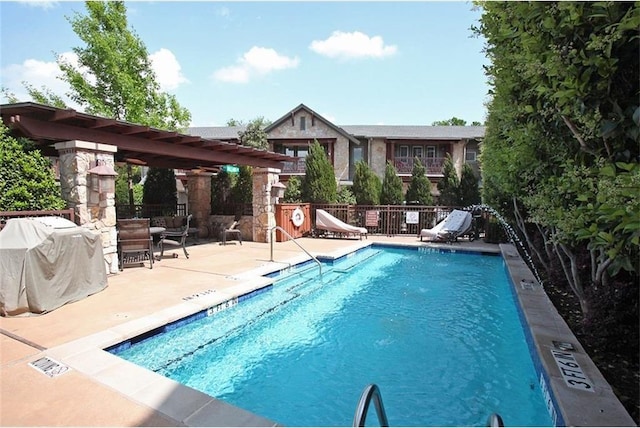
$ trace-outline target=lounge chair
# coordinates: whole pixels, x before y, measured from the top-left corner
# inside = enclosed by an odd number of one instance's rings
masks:
[[[236,237],[239,241],[240,245],[242,245],[242,234],[240,230],[236,228],[238,224],[238,221],[234,221],[230,226],[222,231],[222,240],[221,245],[226,245],[227,239],[227,235],[230,234],[235,235]]]
[[[433,241],[442,241],[453,242],[460,236],[466,233],[471,228],[472,222],[472,216],[470,212],[459,210],[453,210],[446,218],[431,229],[422,229],[420,233],[420,240],[422,241],[424,237],[429,238]]]
[[[182,247],[184,253],[186,258],[188,259],[189,255],[186,249],[186,240],[188,235],[189,229],[189,224],[193,214],[189,214],[186,219],[186,224],[182,226],[181,231],[165,231],[161,233],[159,242],[160,252],[159,260],[162,259],[165,246],[169,246]],[[177,253],[172,256],[177,258]]]
[[[121,271],[125,264],[140,264],[148,260],[150,264],[150,269],[153,269],[153,244],[152,237],[150,233],[150,219],[124,219],[118,220],[117,226],[118,232],[118,240],[117,242],[119,265]]]
[[[339,235],[344,235],[348,236],[350,235],[359,236],[361,240],[363,236],[367,237],[368,232],[366,228],[362,227],[353,226],[343,222],[322,209],[316,209],[316,229],[323,230]]]

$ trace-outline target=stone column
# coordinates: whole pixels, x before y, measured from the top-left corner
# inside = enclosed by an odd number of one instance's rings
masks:
[[[461,141],[453,144],[452,159],[457,176],[461,178],[462,171],[462,167],[465,161],[465,148],[468,142],[466,139]]]
[[[92,188],[90,175],[88,171],[99,164],[114,168],[114,154],[117,150],[116,146],[76,140],[73,140],[54,144],[59,153],[61,193],[69,208],[73,208],[81,226],[95,231],[101,235],[106,270],[108,274],[118,272],[115,198],[115,192],[105,192],[100,188]],[[102,177],[103,183],[108,183],[110,188],[115,190],[115,176],[111,177]]]
[[[198,234],[199,238],[210,236],[210,232],[209,227],[211,211],[211,181],[212,173],[202,172],[192,172],[186,172],[187,180],[188,214],[192,214],[198,229]]]
[[[272,184],[279,181],[279,177],[280,169],[270,168],[253,168],[253,241],[258,242],[269,243],[271,238],[269,231],[276,225],[275,214],[275,206],[276,198],[271,197],[271,188]]]

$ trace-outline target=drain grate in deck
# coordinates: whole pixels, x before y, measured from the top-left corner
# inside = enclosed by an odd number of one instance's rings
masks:
[[[52,378],[59,376],[65,373],[70,370],[70,368],[48,357],[43,357],[39,359],[29,363],[28,365],[34,368],[44,374]]]

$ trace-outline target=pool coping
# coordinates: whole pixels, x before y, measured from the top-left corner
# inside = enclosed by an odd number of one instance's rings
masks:
[[[281,426],[278,423],[222,401],[122,359],[106,351],[106,349],[154,329],[176,322],[271,285],[275,280],[264,275],[310,260],[308,256],[300,255],[281,262],[268,263],[258,268],[233,276],[239,285],[213,293],[203,293],[185,298],[183,302],[152,314],[46,350],[42,354],[61,363],[118,392],[135,402],[145,405],[184,426]],[[534,363],[549,392],[549,398],[557,412],[556,421],[567,426],[635,426],[632,419],[614,394],[611,388],[557,312],[541,286],[536,285],[533,275],[511,244],[503,244],[495,251],[467,249],[462,251],[498,254],[502,255],[521,309],[520,315],[527,323],[526,333],[529,346],[539,358]],[[597,392],[585,392],[568,387],[551,352],[553,341],[573,343],[577,349],[571,352]],[[374,245],[388,247],[441,249],[445,251],[460,251],[452,244],[412,243],[402,244],[359,242],[317,257],[337,259],[360,249]],[[527,287],[517,286],[526,283]]]

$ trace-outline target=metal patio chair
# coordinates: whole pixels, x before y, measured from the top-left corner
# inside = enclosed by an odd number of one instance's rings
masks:
[[[189,230],[189,224],[192,218],[192,214],[189,214],[186,218],[186,223],[182,227],[180,231],[167,231],[163,232],[160,236],[159,242],[160,252],[159,260],[162,259],[165,247],[166,246],[182,247],[184,253],[186,258],[188,259],[189,255],[186,249],[186,240],[188,236]],[[178,255],[174,253],[173,256],[175,259]]]

